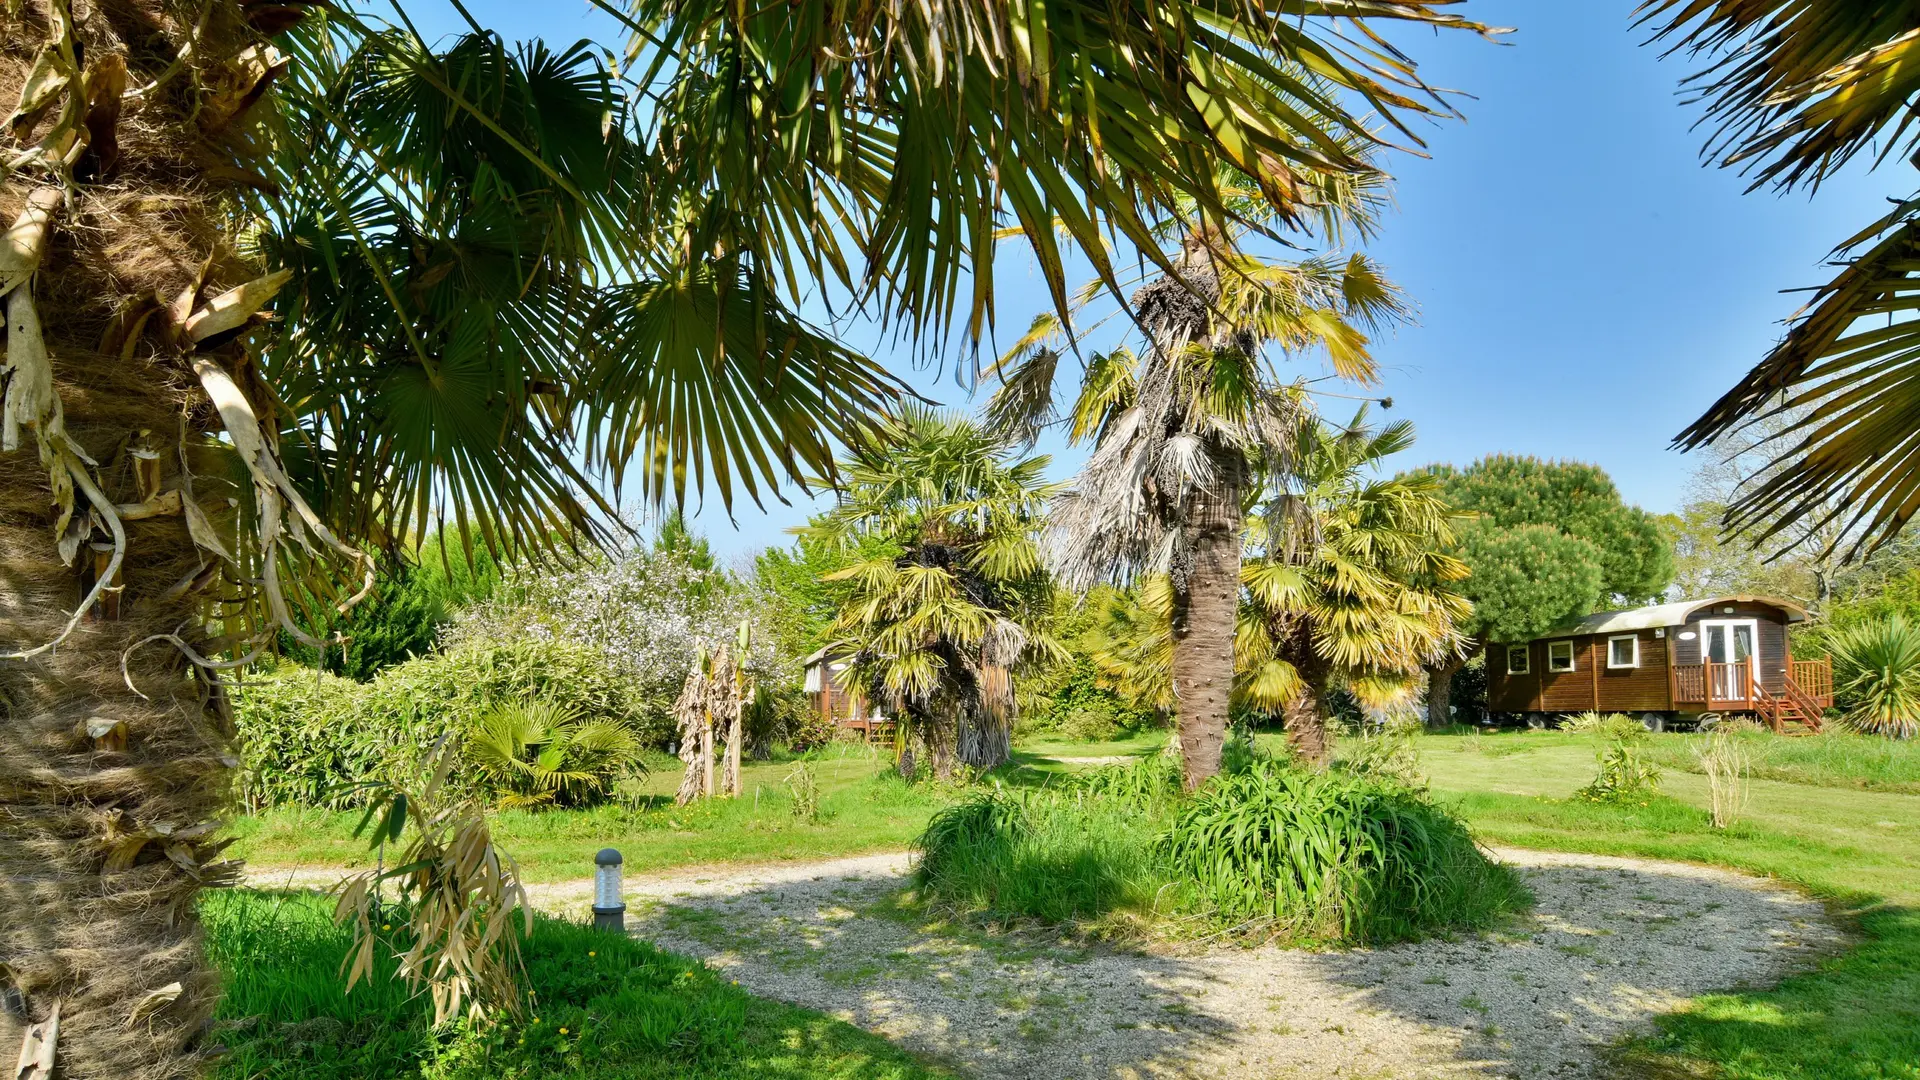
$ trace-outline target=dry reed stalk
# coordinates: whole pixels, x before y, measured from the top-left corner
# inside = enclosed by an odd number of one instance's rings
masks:
[[[1693,748],[1697,760],[1708,782],[1710,798],[1709,812],[1712,828],[1727,829],[1746,807],[1750,794],[1748,779],[1751,763],[1751,756],[1743,743],[1731,732],[1717,729],[1705,736],[1704,743]]]

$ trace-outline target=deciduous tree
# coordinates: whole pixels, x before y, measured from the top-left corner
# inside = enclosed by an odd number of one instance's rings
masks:
[[[1568,619],[1588,614],[1607,602],[1629,605],[1649,602],[1662,595],[1673,575],[1672,552],[1652,515],[1625,503],[1607,474],[1592,465],[1499,455],[1486,458],[1463,470],[1439,465],[1424,471],[1438,478],[1448,503],[1475,516],[1461,527],[1458,556],[1470,572],[1456,587],[1473,602],[1473,611],[1460,627],[1477,648],[1491,642],[1529,639]],[[1468,657],[1463,648],[1428,665],[1428,723],[1439,726],[1451,723],[1449,683]]]

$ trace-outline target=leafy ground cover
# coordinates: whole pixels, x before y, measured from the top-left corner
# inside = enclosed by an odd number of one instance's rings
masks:
[[[691,958],[663,952],[643,942],[540,916],[525,952],[532,1004],[524,1017],[494,1025],[457,1024],[450,1030],[432,1031],[430,1002],[392,979],[392,961],[385,961],[373,980],[344,995],[338,969],[350,943],[347,931],[334,925],[324,897],[223,890],[203,900],[209,954],[226,976],[217,1037],[230,1051],[214,1072],[216,1080],[528,1080],[558,1075],[604,1080],[929,1080],[949,1074],[924,1066],[883,1039],[810,1011],[753,997]]]
[[[1736,868],[1792,882],[1829,901],[1859,937],[1856,947],[1770,990],[1728,991],[1696,999],[1687,1010],[1662,1021],[1659,1033],[1623,1048],[1618,1073],[1664,1078],[1711,1076],[1734,1080],[1785,1080],[1814,1076],[1834,1080],[1913,1080],[1920,1077],[1920,812],[1920,798],[1904,794],[1849,789],[1849,785],[1754,781],[1748,812],[1731,829],[1715,831],[1706,824],[1706,779],[1692,773],[1668,772],[1663,795],[1642,806],[1602,806],[1569,797],[1593,776],[1595,741],[1589,736],[1543,732],[1424,737],[1422,761],[1437,795],[1461,814],[1485,842],[1543,849],[1687,860]],[[1862,760],[1856,749],[1822,750],[1814,739],[1775,740],[1780,761],[1822,761],[1828,781],[1841,779],[1847,760]],[[1666,754],[1684,753],[1686,736],[1668,735],[1654,741]]]
[[[679,761],[660,755],[652,762],[653,772],[634,789],[628,802],[578,811],[511,810],[499,813],[494,820],[495,842],[516,858],[529,882],[561,881],[590,875],[594,852],[609,845],[623,851],[628,874],[679,866],[824,858],[906,848],[933,813],[952,799],[951,789],[906,783],[889,774],[884,760],[862,745],[832,747],[804,763],[813,780],[817,809],[811,812],[795,794],[806,786],[796,771],[803,764],[787,755],[742,763],[743,797],[700,801],[688,807],[674,807],[671,797],[679,781]],[[375,855],[353,833],[359,814],[288,807],[237,820],[232,826],[235,853],[257,867],[357,867],[369,864]]]

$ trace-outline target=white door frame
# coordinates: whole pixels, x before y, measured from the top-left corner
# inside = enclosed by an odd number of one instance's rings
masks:
[[[1752,635],[1752,652],[1747,661],[1750,686],[1746,697],[1757,697],[1760,686],[1761,642],[1758,618],[1724,618],[1699,621],[1703,670],[1706,663],[1731,663],[1735,661],[1715,661],[1710,654],[1710,628],[1717,627],[1726,629],[1729,655],[1731,658],[1734,628],[1742,626],[1748,627]],[[1735,687],[1729,673],[1726,684],[1717,687],[1709,685],[1708,692],[1711,699],[1724,700],[1733,699]]]

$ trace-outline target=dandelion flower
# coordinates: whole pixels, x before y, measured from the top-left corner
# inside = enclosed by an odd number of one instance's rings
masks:
[[[559,1030],[559,1034],[563,1036],[569,1034],[569,1029],[566,1027],[561,1027]]]

